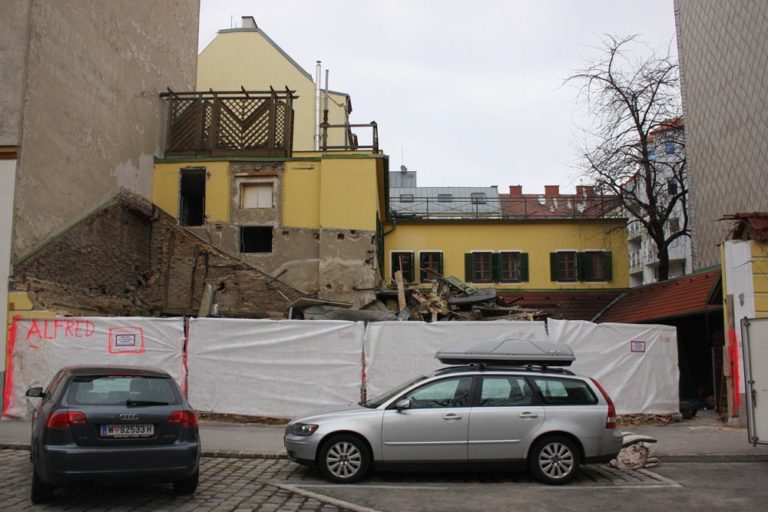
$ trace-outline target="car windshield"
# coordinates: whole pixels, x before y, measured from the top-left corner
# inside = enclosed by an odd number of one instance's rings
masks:
[[[409,387],[427,378],[426,376],[419,376],[405,383],[395,387],[378,396],[364,402],[360,402],[360,405],[370,408],[374,408],[378,407],[393,397],[402,392]]]
[[[180,404],[180,398],[171,379],[160,377],[152,377],[136,375],[124,375],[110,376],[101,375],[97,376],[77,376],[72,381],[67,394],[67,401],[74,405],[116,405],[139,406]]]

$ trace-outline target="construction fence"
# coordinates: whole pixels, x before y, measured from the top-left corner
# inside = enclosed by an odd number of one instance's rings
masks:
[[[195,410],[215,413],[284,418],[342,403],[353,403],[379,394],[418,375],[425,375],[443,366],[433,356],[441,347],[512,338],[557,340],[571,346],[577,358],[571,368],[576,373],[592,376],[602,383],[615,402],[618,414],[673,414],[679,411],[676,328],[662,325],[594,324],[589,322],[553,320],[546,322],[511,321],[445,322],[374,322],[282,320],[82,317],[54,319],[16,319],[9,333],[8,360],[3,405],[3,418],[29,418],[37,400],[25,397],[26,388],[46,385],[60,367],[74,365],[110,365],[145,366],[164,369],[179,383]]]

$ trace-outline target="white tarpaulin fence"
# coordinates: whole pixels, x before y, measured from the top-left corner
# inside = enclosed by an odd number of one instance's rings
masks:
[[[576,358],[571,368],[575,373],[592,377],[599,381],[614,401],[618,414],[653,414],[666,415],[679,412],[679,376],[676,327],[660,325],[620,324],[611,323],[599,324],[582,321],[547,320],[550,339],[568,344],[574,352]]]
[[[512,338],[535,339],[547,339],[544,322],[512,321],[496,321],[494,322],[444,322],[440,323],[408,322],[383,322],[369,323],[365,331],[366,383],[368,397],[373,397],[395,386],[420,375],[426,375],[443,366],[434,356],[436,351],[443,347],[466,343],[472,344],[483,341]]]
[[[59,368],[69,365],[108,365],[149,366],[166,370],[184,387],[186,377],[189,401],[196,410],[258,416],[288,417],[331,404],[360,400],[362,386],[366,386],[369,398],[416,376],[427,374],[442,366],[433,356],[438,349],[458,344],[509,338],[548,339],[569,344],[575,353],[574,372],[597,378],[615,401],[618,414],[670,414],[679,411],[676,329],[665,325],[593,324],[589,322],[549,320],[547,333],[543,322],[500,321],[496,322],[381,322],[367,324],[343,321],[285,321],[207,318],[190,320],[185,366],[183,319],[95,317],[16,321],[12,329],[9,363],[4,394],[4,416],[27,417],[31,411],[30,402],[23,394],[28,387],[45,386]]]
[[[360,400],[361,389],[363,323],[336,321],[205,319],[191,319],[189,325],[188,358],[190,404],[199,411],[277,417],[289,417],[328,405]]]
[[[185,379],[185,369],[183,357],[184,331],[184,318],[87,317],[68,317],[45,319],[18,319],[12,324],[8,348],[9,358],[5,384],[3,417],[28,418],[39,399],[27,399],[24,394],[29,387],[46,386],[58,370],[64,366],[83,365],[146,366],[165,370],[183,387]]]

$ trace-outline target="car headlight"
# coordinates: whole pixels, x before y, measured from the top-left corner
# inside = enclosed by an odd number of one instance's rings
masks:
[[[296,423],[290,426],[290,433],[294,435],[303,436],[308,436],[314,433],[318,428],[317,424]]]

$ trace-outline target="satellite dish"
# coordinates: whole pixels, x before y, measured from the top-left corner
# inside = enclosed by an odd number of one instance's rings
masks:
[[[400,167],[400,171],[404,173],[407,172],[407,167],[405,165],[401,165]]]

